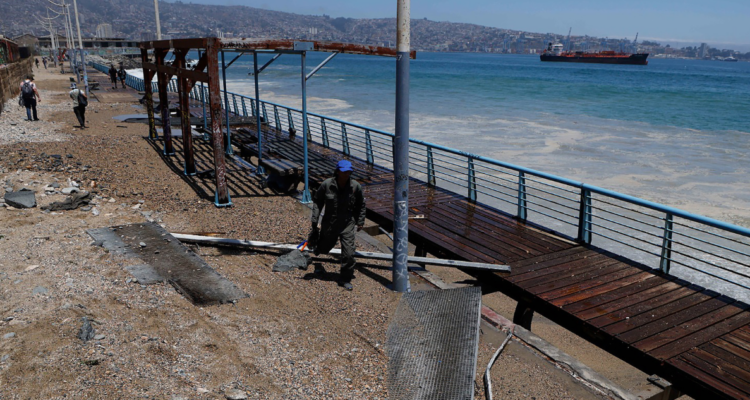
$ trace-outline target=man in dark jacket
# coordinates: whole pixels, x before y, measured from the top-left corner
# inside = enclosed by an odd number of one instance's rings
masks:
[[[110,68],[108,71],[109,77],[110,75],[111,82],[113,85],[113,89],[116,89],[117,87],[117,71],[112,63],[110,66]]]
[[[341,245],[341,267],[339,284],[347,290],[353,290],[351,282],[354,272],[355,234],[364,226],[366,208],[362,189],[360,184],[351,178],[352,170],[351,162],[344,160],[338,162],[334,177],[325,180],[314,194],[312,215],[313,237],[318,233],[318,221],[323,210],[322,222],[317,243],[311,240],[316,255],[328,253],[340,239]],[[315,270],[319,273],[325,271]]]

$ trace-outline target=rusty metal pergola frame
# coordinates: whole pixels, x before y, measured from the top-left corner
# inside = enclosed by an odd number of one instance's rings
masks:
[[[231,155],[231,141],[228,110],[225,110],[226,134],[222,131],[222,112],[219,69],[219,52],[225,70],[228,66],[223,61],[224,52],[254,53],[256,101],[258,96],[258,74],[279,55],[259,69],[257,65],[257,53],[288,53],[301,55],[303,111],[303,132],[307,131],[306,120],[306,81],[336,54],[341,53],[395,57],[399,56],[396,49],[355,44],[314,41],[237,39],[223,39],[211,37],[205,38],[152,41],[140,43],[144,77],[145,101],[149,122],[149,138],[154,141],[158,138],[154,113],[152,81],[156,75],[163,131],[163,149],[165,156],[174,155],[170,122],[170,115],[167,84],[173,77],[177,78],[178,95],[180,106],[182,133],[186,175],[196,174],[190,119],[189,93],[197,82],[207,83],[209,95],[210,134],[214,153],[214,164],[216,185],[215,205],[221,208],[232,205],[226,181],[226,170],[225,155]],[[307,51],[329,52],[333,54],[307,75],[305,67],[305,56]],[[309,202],[307,151],[307,135],[303,133],[304,149],[304,183],[303,202]],[[200,51],[199,63],[192,69],[186,68],[186,56],[191,49]],[[257,121],[258,137],[259,171],[262,154],[261,124]],[[173,65],[166,65],[165,60],[171,50],[174,56]],[[408,58],[415,58],[416,52],[411,51]]]

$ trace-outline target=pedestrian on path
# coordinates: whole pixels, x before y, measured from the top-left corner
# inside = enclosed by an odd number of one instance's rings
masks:
[[[326,254],[334,247],[338,240],[341,244],[341,265],[339,285],[348,290],[354,289],[351,282],[354,276],[355,259],[354,254],[356,250],[355,233],[364,227],[366,207],[361,185],[350,177],[353,171],[351,161],[341,160],[338,164],[333,177],[325,180],[314,194],[313,199],[312,225],[313,230],[310,236],[309,245],[314,248],[315,255]],[[318,229],[318,221],[324,208],[321,227]],[[320,267],[315,270],[315,274],[321,274],[326,272]]]
[[[80,124],[80,128],[86,128],[85,123],[85,114],[86,108],[88,104],[88,100],[86,95],[84,91],[74,87],[69,93],[69,94],[75,105],[73,109],[76,116]]]
[[[38,70],[39,68],[39,59],[37,58],[35,58],[35,65]]]
[[[39,121],[37,113],[37,99],[40,103],[41,101],[40,95],[34,82],[33,75],[27,75],[26,79],[20,83],[21,97],[21,101],[26,109],[28,121]],[[33,119],[31,118],[33,113]]]
[[[45,70],[47,69],[47,58],[45,57],[43,57],[42,60]]]
[[[116,89],[117,87],[117,71],[112,63],[110,66],[110,68],[108,71],[109,77],[110,75],[111,82],[113,85],[113,89]]]
[[[124,68],[123,64],[121,62],[119,70],[117,71],[117,75],[119,78],[121,82],[121,85],[124,90],[125,86],[125,83],[127,75],[127,73]]]

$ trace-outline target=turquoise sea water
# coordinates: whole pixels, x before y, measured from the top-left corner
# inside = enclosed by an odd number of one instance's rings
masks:
[[[411,63],[410,136],[558,175],[746,226],[750,218],[750,165],[749,160],[750,64],[691,60],[651,59],[648,66],[542,63],[537,56],[442,53],[420,53]],[[308,82],[308,110],[387,131],[393,132],[395,100],[395,59],[382,57],[338,55]],[[284,55],[260,75],[260,99],[300,108],[301,89],[300,56]],[[253,96],[252,57],[244,55],[227,70],[229,91]],[[312,53],[307,56],[308,72],[329,54]],[[261,64],[271,56],[260,55]],[[235,56],[227,52],[227,62]]]

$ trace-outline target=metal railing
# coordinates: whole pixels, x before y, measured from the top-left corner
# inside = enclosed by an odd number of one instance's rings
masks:
[[[532,222],[563,234],[579,242],[588,244],[596,240],[596,245],[669,274],[677,275],[704,286],[723,289],[723,293],[731,292],[740,300],[750,300],[750,230],[709,218],[580,182],[416,139],[410,139],[410,175],[428,185],[445,189],[466,196],[467,201],[482,203],[513,215],[520,220]],[[352,157],[388,168],[393,167],[392,150],[394,134],[315,113],[308,113],[309,140]],[[298,132],[303,127],[301,110],[261,100],[261,115],[270,126],[286,132],[291,128]],[[228,92],[228,107],[221,95],[222,105],[237,115],[255,116],[255,99],[244,95]],[[189,95],[199,102],[208,98],[208,87],[195,85]],[[129,77],[128,84],[140,91],[143,87],[143,79]],[[176,91],[176,85],[170,83],[169,90]]]

